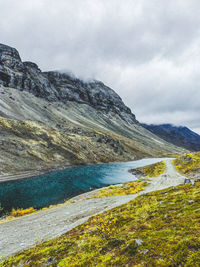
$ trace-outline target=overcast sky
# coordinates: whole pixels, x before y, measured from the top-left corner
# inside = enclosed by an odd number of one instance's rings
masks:
[[[85,79],[91,78],[100,80],[115,90],[132,110],[139,121],[149,123],[172,123],[178,125],[185,125],[200,133],[200,45],[200,0],[86,0],[0,0],[0,42],[17,48],[23,60],[36,62],[42,70],[65,70]]]

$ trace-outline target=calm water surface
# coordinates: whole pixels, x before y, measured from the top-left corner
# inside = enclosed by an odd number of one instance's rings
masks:
[[[159,161],[162,159],[144,159],[136,161],[104,164],[99,164],[69,168],[68,169],[55,171],[48,174],[16,181],[0,183],[0,202],[5,211],[9,211],[13,208],[27,208],[29,207],[40,208],[55,204],[61,203],[70,198],[77,195],[94,189],[113,184],[117,184],[135,179],[133,175],[128,172],[129,169],[138,167],[154,163]]]

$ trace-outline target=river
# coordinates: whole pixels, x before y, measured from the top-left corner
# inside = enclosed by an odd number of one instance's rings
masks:
[[[62,170],[54,171],[53,172],[35,177],[7,182],[0,183],[0,201],[1,205],[5,211],[9,211],[13,208],[26,208],[30,207],[39,208],[46,207],[53,204],[61,203],[70,198],[79,194],[95,189],[114,184],[130,181],[135,179],[133,175],[127,171],[130,169],[143,166],[157,162],[163,159],[154,158],[127,162],[88,165],[70,168]]]

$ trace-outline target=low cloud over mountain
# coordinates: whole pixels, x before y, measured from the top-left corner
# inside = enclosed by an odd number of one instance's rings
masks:
[[[101,80],[117,91],[125,101],[135,112],[139,120],[148,123],[164,123],[169,122],[178,125],[182,124],[190,127],[195,131],[200,132],[199,112],[200,60],[200,43],[199,30],[200,20],[199,13],[200,3],[196,0],[161,1],[153,0],[149,1],[139,0],[134,1],[128,0],[124,2],[119,0],[103,1],[92,0],[54,1],[41,0],[19,1],[9,0],[1,3],[1,22],[0,26],[1,36],[1,42],[15,47],[21,51],[22,59],[36,62],[44,70],[68,70],[85,79],[89,78]]]

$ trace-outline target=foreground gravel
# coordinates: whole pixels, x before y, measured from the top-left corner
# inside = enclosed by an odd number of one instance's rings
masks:
[[[6,257],[20,251],[28,248],[42,241],[47,240],[60,235],[70,230],[74,227],[86,221],[91,216],[98,213],[115,207],[121,205],[142,194],[153,191],[167,188],[171,186],[175,186],[184,183],[185,177],[177,173],[171,161],[172,160],[166,160],[167,168],[166,172],[159,177],[153,178],[150,179],[150,185],[146,187],[146,189],[138,194],[110,197],[105,198],[85,199],[84,198],[93,194],[92,192],[81,195],[82,200],[74,203],[63,205],[26,216],[7,222],[0,223],[0,256],[4,256]]]

